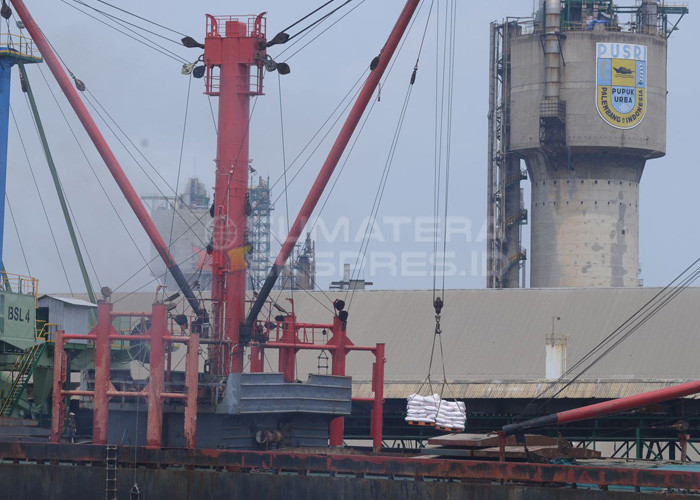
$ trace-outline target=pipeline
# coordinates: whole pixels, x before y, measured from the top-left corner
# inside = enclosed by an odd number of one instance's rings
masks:
[[[505,436],[515,434],[526,430],[544,426],[557,425],[584,420],[619,412],[687,396],[693,394],[700,393],[700,380],[687,383],[599,403],[569,410],[503,426],[500,435]]]

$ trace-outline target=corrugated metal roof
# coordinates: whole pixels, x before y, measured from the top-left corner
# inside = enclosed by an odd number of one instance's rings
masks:
[[[475,382],[457,381],[450,382],[449,387],[443,391],[443,397],[466,399],[533,399],[542,396],[542,391],[549,387],[549,380],[535,380],[533,381],[479,381]],[[581,380],[573,383],[559,394],[556,398],[587,399],[609,399],[625,397],[640,393],[668,387],[688,381],[682,380]],[[389,399],[403,399],[414,393],[426,394],[430,392],[427,385],[423,385],[422,382],[386,382],[384,389],[384,396]],[[353,381],[353,396],[358,397],[373,397],[371,382],[363,381]],[[433,383],[434,392],[439,393],[441,388],[441,382]],[[546,395],[552,395],[564,384],[554,387]],[[689,396],[694,399],[700,396]]]
[[[68,304],[77,306],[92,307],[97,307],[97,305],[85,300],[69,297],[65,297],[56,295],[44,294],[37,299],[40,300],[46,298],[51,298],[62,302]]]
[[[570,365],[578,360],[654,296],[660,288],[576,289],[447,290],[442,315],[442,337],[447,378],[452,381],[464,381],[464,390],[478,395],[487,390],[523,392],[512,384],[523,386],[522,381],[529,381],[527,392],[544,377],[545,363],[545,339],[552,329],[552,317],[560,317],[555,323],[555,334],[570,336]],[[586,385],[576,385],[575,394],[595,394],[603,389],[598,380],[618,381],[605,386],[606,394],[623,394],[636,392],[649,381],[692,380],[697,378],[697,361],[700,350],[700,287],[686,290],[586,374],[585,379],[593,381]],[[403,384],[407,387],[396,390],[403,398],[409,385],[426,378],[434,327],[434,313],[431,290],[357,291],[349,306],[348,335],[356,345],[386,344],[386,380]],[[300,321],[331,323],[330,299],[345,298],[345,292],[294,292],[295,309]],[[149,310],[155,294],[114,294],[115,310]],[[368,380],[374,356],[367,353],[350,353],[347,362],[347,372],[357,380]],[[317,353],[301,352],[298,374],[317,372]],[[288,292],[277,300],[289,310]],[[441,379],[439,364],[434,363],[433,379]],[[270,352],[268,360],[276,368],[276,356]]]

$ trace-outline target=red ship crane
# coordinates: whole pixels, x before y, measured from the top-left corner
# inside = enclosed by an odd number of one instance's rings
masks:
[[[352,136],[421,0],[408,0],[380,54],[372,61],[370,73],[310,191],[251,310],[245,317],[245,304],[247,239],[249,138],[250,97],[263,94],[263,68],[286,74],[290,70],[284,62],[277,64],[268,57],[264,14],[242,20],[231,16],[219,17],[208,15],[205,44],[200,44],[190,37],[183,38],[184,46],[204,48],[204,67],[206,71],[206,94],[219,96],[219,112],[215,191],[213,210],[214,228],[211,248],[213,281],[212,290],[213,342],[219,346],[212,354],[212,372],[220,376],[242,372],[244,348],[258,331],[257,317]],[[95,400],[94,443],[106,443],[109,398],[127,394],[111,390],[109,352],[110,341],[128,337],[114,334],[110,320],[113,315],[110,304],[102,304],[97,325],[88,335],[58,335],[55,369],[53,418],[58,423],[63,413],[62,397],[69,395],[92,396]],[[277,338],[267,343],[256,338],[251,361],[251,371],[262,371],[261,357],[264,346],[280,349],[280,370],[288,382],[292,382],[296,352],[301,349],[330,350],[333,358],[333,375],[345,375],[345,358],[350,351],[370,351],[376,358],[372,371],[373,398],[352,398],[356,402],[372,403],[371,433],[375,450],[381,449],[384,369],[384,344],[369,347],[355,346],[346,335],[347,311],[343,311],[342,301],[336,301],[333,324],[317,325],[297,323],[294,313],[276,325]],[[149,383],[149,389],[135,395],[149,398],[148,445],[157,448],[161,442],[162,400],[168,398],[187,400],[184,431],[188,447],[195,447],[197,376],[196,363],[200,332],[193,328],[189,337],[167,335],[164,326],[166,312],[161,304],[155,304],[152,315],[154,326],[143,335],[131,336],[138,340],[149,339],[152,344],[151,370],[160,374]],[[14,0],[16,8],[58,82],[140,221],[202,324],[208,322],[207,311],[201,307],[149,216],[48,43],[21,0]],[[69,391],[61,388],[65,366],[62,351],[63,343],[69,340],[92,340],[98,343],[94,391]],[[189,343],[186,393],[162,393],[163,341]],[[341,445],[343,438],[343,417],[331,421],[330,445]],[[316,343],[313,332],[319,329],[332,332],[332,338],[324,343]],[[54,442],[60,438],[60,425],[56,423],[51,431]]]

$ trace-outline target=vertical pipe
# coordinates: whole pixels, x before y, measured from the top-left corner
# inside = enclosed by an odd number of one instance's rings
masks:
[[[545,7],[545,99],[559,99],[560,93],[560,60],[559,37],[561,26],[561,0],[546,0]]]
[[[108,406],[109,400],[108,393],[110,382],[111,358],[111,343],[109,337],[112,329],[111,316],[113,304],[105,302],[98,305],[98,314],[95,344],[95,385],[93,419],[93,444],[102,445],[107,444],[108,414],[109,410]]]
[[[370,73],[333,146],[301,208],[279,253],[242,327],[250,332],[258,315],[269,295],[279,275],[291,253],[331,177],[380,81],[418,5],[421,0],[407,0],[405,5],[378,59],[377,67]]]
[[[4,230],[4,222],[5,200],[7,170],[8,152],[9,120],[10,93],[11,85],[11,69],[13,62],[10,58],[4,57],[0,57],[0,261],[2,261]]]
[[[150,448],[161,448],[162,442],[163,399],[162,395],[164,387],[164,342],[163,338],[167,329],[167,309],[165,304],[153,304],[152,309],[151,327],[148,332],[150,336],[150,377],[148,385],[147,445]]]
[[[191,331],[189,339],[186,363],[186,394],[187,392],[186,406],[184,412],[184,434],[187,448],[192,449],[196,448],[197,405],[198,387],[198,368],[199,346],[199,334]]]
[[[59,443],[63,431],[63,427],[65,416],[65,409],[62,391],[65,375],[65,369],[64,358],[65,358],[63,332],[62,330],[58,330],[55,335],[54,344],[54,359],[53,382],[52,405],[51,436],[51,442],[55,443]]]
[[[24,64],[20,63],[18,66],[26,86],[26,90],[30,106],[37,128],[49,169],[51,174],[71,240],[88,296],[92,304],[97,302],[94,292],[76,235],[74,227],[57,171],[49,146],[30,82]],[[90,308],[89,314],[91,322],[94,323],[95,319],[95,313],[93,308]]]
[[[496,288],[495,275],[494,249],[495,241],[495,225],[494,221],[495,207],[494,188],[496,136],[496,115],[497,111],[496,98],[496,91],[498,78],[496,66],[497,52],[496,48],[498,24],[495,22],[490,23],[490,47],[489,70],[489,101],[488,124],[487,204],[487,288]]]
[[[347,340],[346,324],[336,315],[333,321],[333,337],[330,343],[336,346],[332,353],[332,375],[341,376],[345,376],[345,359],[348,351],[345,347]],[[330,446],[342,446],[344,434],[344,417],[339,417],[332,420],[330,424]]]
[[[384,397],[383,393],[384,379],[385,351],[385,344],[381,343],[376,345],[375,355],[376,359],[373,368],[373,382],[374,400],[371,417],[371,435],[373,442],[373,446],[374,452],[380,452],[382,444],[383,422],[383,407]]]
[[[136,216],[170,272],[185,296],[196,315],[206,319],[207,315],[175,261],[144,206],[100,131],[78,94],[43,34],[24,4],[23,0],[13,0],[12,5],[27,29],[52,73],[115,180]]]

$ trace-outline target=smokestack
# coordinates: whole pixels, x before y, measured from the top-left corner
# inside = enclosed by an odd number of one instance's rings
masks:
[[[553,336],[547,336],[545,348],[545,378],[548,380],[555,380],[560,378],[567,370],[568,344],[568,336],[555,337]]]
[[[657,34],[658,30],[658,4],[656,0],[643,0],[641,7],[641,32],[649,34]]]

